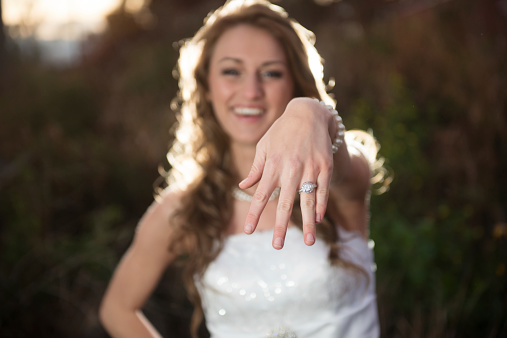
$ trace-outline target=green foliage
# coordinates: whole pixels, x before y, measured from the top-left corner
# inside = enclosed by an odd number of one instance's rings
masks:
[[[473,337],[479,328],[493,334],[505,329],[505,273],[502,269],[502,257],[507,255],[505,240],[491,239],[484,239],[484,235],[479,229],[467,226],[465,217],[459,212],[453,212],[450,216],[439,220],[423,219],[415,222],[404,219],[398,215],[381,214],[373,219],[372,237],[376,239],[375,251],[378,267],[377,274],[380,312],[386,335],[403,337],[420,336],[447,336],[456,334]],[[382,246],[377,243],[391,243]]]

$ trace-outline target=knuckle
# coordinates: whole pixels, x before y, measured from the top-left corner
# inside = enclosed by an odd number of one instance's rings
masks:
[[[316,229],[316,224],[314,219],[313,218],[309,218],[307,219],[303,219],[303,231],[305,234],[308,233],[314,233]]]
[[[324,203],[324,199],[321,199],[317,204],[316,202],[316,207],[315,207],[317,211],[321,211],[327,208],[327,203]]]
[[[331,175],[333,173],[334,169],[334,165],[331,161],[327,166],[324,167],[324,169],[326,173],[326,174]]]
[[[320,172],[323,174],[329,175],[333,172],[334,168],[334,164],[333,161],[329,160],[325,160],[321,167]]]
[[[327,204],[322,202],[325,200],[322,200],[316,204],[316,209],[321,211],[326,209],[327,208]]]
[[[286,230],[286,226],[283,225],[283,224],[277,223],[279,224],[275,224],[274,231],[274,236],[279,237],[285,237]]]
[[[254,194],[253,196],[253,200],[260,203],[264,203],[266,202],[268,198],[266,194],[262,192],[257,190]]]
[[[288,200],[279,200],[277,207],[277,209],[278,211],[290,213],[292,209],[292,202]]]
[[[259,214],[256,209],[255,211],[253,208],[248,211],[246,218],[247,221],[257,221]]]
[[[323,193],[318,195],[318,201],[316,204],[316,210],[320,211],[321,212],[327,208],[328,197],[327,194]]]
[[[289,159],[287,164],[288,170],[288,177],[289,179],[293,179],[296,177],[300,176],[300,172],[301,172],[303,167],[303,163],[300,159],[294,158],[290,159]]]
[[[292,157],[287,160],[287,164],[288,168],[292,171],[296,171],[302,168],[303,164],[302,160],[296,157]]]
[[[255,163],[251,166],[251,173],[258,173],[259,171],[259,169]]]
[[[264,145],[263,138],[260,139],[258,143],[257,143],[255,148],[257,153],[262,152],[263,152],[264,148]]]
[[[317,192],[317,196],[319,200],[323,200],[327,198],[328,194],[328,192],[327,188],[323,188],[325,187],[318,189]]]
[[[315,200],[312,198],[307,198],[309,199],[302,200],[303,207],[313,209],[315,206]]]
[[[305,222],[304,221],[303,227],[305,232],[309,232],[311,233],[315,232],[316,228],[316,224],[314,220],[310,220],[310,219]]]
[[[277,158],[272,158],[274,157],[267,159],[264,167],[266,172],[274,172],[278,166],[278,162]]]

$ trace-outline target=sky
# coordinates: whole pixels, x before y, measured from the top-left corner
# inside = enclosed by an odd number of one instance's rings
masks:
[[[22,29],[17,32],[21,37],[32,34],[39,39],[44,40],[74,40],[89,32],[100,32],[104,27],[105,22],[103,17],[117,7],[121,0],[2,0],[3,10],[3,18],[6,25],[12,26],[20,24],[30,28]],[[134,9],[142,4],[143,0],[127,0],[127,7]]]
[[[8,28],[9,35],[17,42],[22,51],[32,53],[34,45],[38,47],[42,60],[57,66],[63,66],[70,65],[80,58],[81,52],[80,41],[90,33],[100,33],[105,27],[105,16],[117,8],[122,0],[2,0],[2,17]],[[127,10],[135,11],[140,8],[145,0],[126,0]]]

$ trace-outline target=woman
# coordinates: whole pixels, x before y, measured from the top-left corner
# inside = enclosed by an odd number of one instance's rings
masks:
[[[321,60],[313,45],[313,35],[288,17],[282,9],[263,0],[229,1],[211,15],[193,38],[181,47],[179,62],[179,122],[175,142],[168,155],[172,168],[166,177],[168,184],[140,221],[133,242],[120,263],[105,294],[100,313],[105,328],[115,337],[142,337],[159,336],[155,329],[142,314],[141,309],[167,267],[179,257],[185,257],[187,270],[185,281],[189,296],[196,306],[192,322],[192,332],[195,337],[203,312],[212,337],[264,337],[268,336],[307,337],[376,337],[379,331],[377,315],[372,253],[368,245],[368,204],[372,167],[376,157],[376,144],[368,134],[359,131],[343,133],[343,126],[335,110],[319,101],[334,103],[325,90]]]

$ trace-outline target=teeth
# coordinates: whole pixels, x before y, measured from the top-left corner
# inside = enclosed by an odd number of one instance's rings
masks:
[[[235,108],[235,110],[234,110],[236,114],[246,116],[254,116],[259,115],[263,113],[263,110],[258,108]]]

